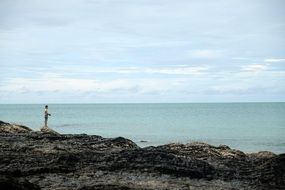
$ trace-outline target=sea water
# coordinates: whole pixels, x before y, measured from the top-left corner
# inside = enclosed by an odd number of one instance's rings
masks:
[[[199,141],[209,143],[215,145],[226,144],[232,148],[239,149],[246,152],[255,152],[265,150],[271,151],[277,153],[285,153],[285,103],[172,103],[168,104],[164,104],[49,104],[49,111],[51,115],[48,122],[49,127],[61,133],[72,134],[90,134],[99,135],[105,137],[115,137],[122,136],[132,140],[141,146],[154,146],[169,143],[189,143],[195,141]],[[0,107],[0,120],[7,122],[17,123],[25,125],[33,129],[38,130],[44,125],[44,105],[38,104],[11,104],[13,105],[2,104]]]

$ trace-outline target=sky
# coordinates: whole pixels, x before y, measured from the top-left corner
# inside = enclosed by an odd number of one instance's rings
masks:
[[[137,0],[0,0],[0,103],[107,103],[212,102],[285,102],[285,0]]]

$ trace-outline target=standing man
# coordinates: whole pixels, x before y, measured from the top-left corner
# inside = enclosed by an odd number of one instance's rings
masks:
[[[48,120],[48,116],[50,116],[52,115],[48,113],[48,105],[46,105],[45,108],[44,112],[45,122],[45,127],[49,127],[47,125]]]

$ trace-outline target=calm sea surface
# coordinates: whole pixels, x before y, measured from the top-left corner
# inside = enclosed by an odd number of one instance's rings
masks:
[[[173,104],[49,104],[49,111],[52,115],[49,119],[49,126],[61,133],[83,133],[100,135],[106,137],[113,137],[122,136],[132,140],[141,146],[157,145],[174,142],[188,143],[194,141],[201,141],[216,145],[223,144],[229,145],[230,147],[242,150],[246,152],[254,152],[264,150],[268,150],[277,153],[285,153],[285,103],[186,103]],[[0,107],[0,120],[22,124],[36,130],[43,126],[44,120],[43,112],[44,110],[44,105],[35,104],[29,105],[2,105]],[[143,143],[142,140],[147,142]]]

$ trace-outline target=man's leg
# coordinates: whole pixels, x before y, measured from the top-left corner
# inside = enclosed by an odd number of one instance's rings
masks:
[[[46,116],[45,118],[45,127],[47,127],[47,122],[48,118]]]

